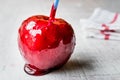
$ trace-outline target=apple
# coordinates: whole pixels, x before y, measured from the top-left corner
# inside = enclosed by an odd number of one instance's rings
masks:
[[[23,21],[23,22],[20,27],[18,33],[18,44],[20,52],[24,59],[25,59],[26,63],[24,68],[25,72],[31,75],[42,75],[59,68],[63,66],[69,59],[71,55],[73,52],[75,45],[75,35],[71,25],[67,22],[64,20],[60,18],[55,18],[54,21],[50,21],[48,16],[42,15],[34,15],[36,16],[32,16]]]

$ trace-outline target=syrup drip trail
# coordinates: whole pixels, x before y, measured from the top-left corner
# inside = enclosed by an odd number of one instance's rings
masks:
[[[58,6],[59,0],[55,0],[52,6],[50,14],[49,22],[53,22],[55,18],[56,12]]]
[[[111,30],[108,28],[110,27],[105,24],[102,24],[102,27],[106,28],[103,30],[101,30],[101,32],[105,37],[104,38],[105,40],[109,40],[110,36],[110,34],[105,34],[105,32],[115,32],[115,30]],[[117,13],[116,13],[113,19],[110,23],[111,24],[115,23],[115,22],[117,19],[119,14]]]

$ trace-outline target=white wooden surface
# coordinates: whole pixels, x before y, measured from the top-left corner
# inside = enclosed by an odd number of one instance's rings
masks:
[[[60,0],[60,2],[57,13],[57,17],[61,17],[68,21],[70,23],[71,23],[75,31],[76,37],[77,42],[75,50],[72,56],[68,62],[64,67],[60,69],[43,76],[37,76],[39,77],[27,75],[23,70],[24,61],[21,56],[18,49],[17,44],[17,31],[22,21],[26,18],[32,15],[38,14],[42,14],[49,15],[50,8],[53,1],[54,0],[48,1],[50,0],[0,0],[0,80],[120,80],[120,41],[108,41],[92,39],[86,39],[82,33],[80,24],[79,23],[80,18],[88,18],[96,7],[100,7],[112,11],[120,12],[120,0]]]

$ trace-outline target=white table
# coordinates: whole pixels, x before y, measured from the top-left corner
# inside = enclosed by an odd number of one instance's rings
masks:
[[[79,22],[80,18],[88,18],[96,7],[100,7],[111,11],[115,11],[120,12],[120,0],[60,0],[60,3],[57,12],[57,17],[61,17],[68,21],[70,23],[71,23],[74,29],[76,36],[76,47],[72,56],[66,65],[60,69],[43,76],[32,76],[28,75],[23,71],[24,61],[19,52],[17,45],[17,31],[22,21],[28,17],[32,15],[38,14],[42,14],[49,15],[51,5],[53,1],[54,0],[48,1],[50,0],[0,0],[0,80],[120,80],[120,41],[108,41],[92,39],[86,39],[82,33]]]

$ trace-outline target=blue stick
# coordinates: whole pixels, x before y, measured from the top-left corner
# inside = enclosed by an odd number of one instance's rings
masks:
[[[59,1],[60,0],[55,0],[54,3],[54,8],[57,9]]]

